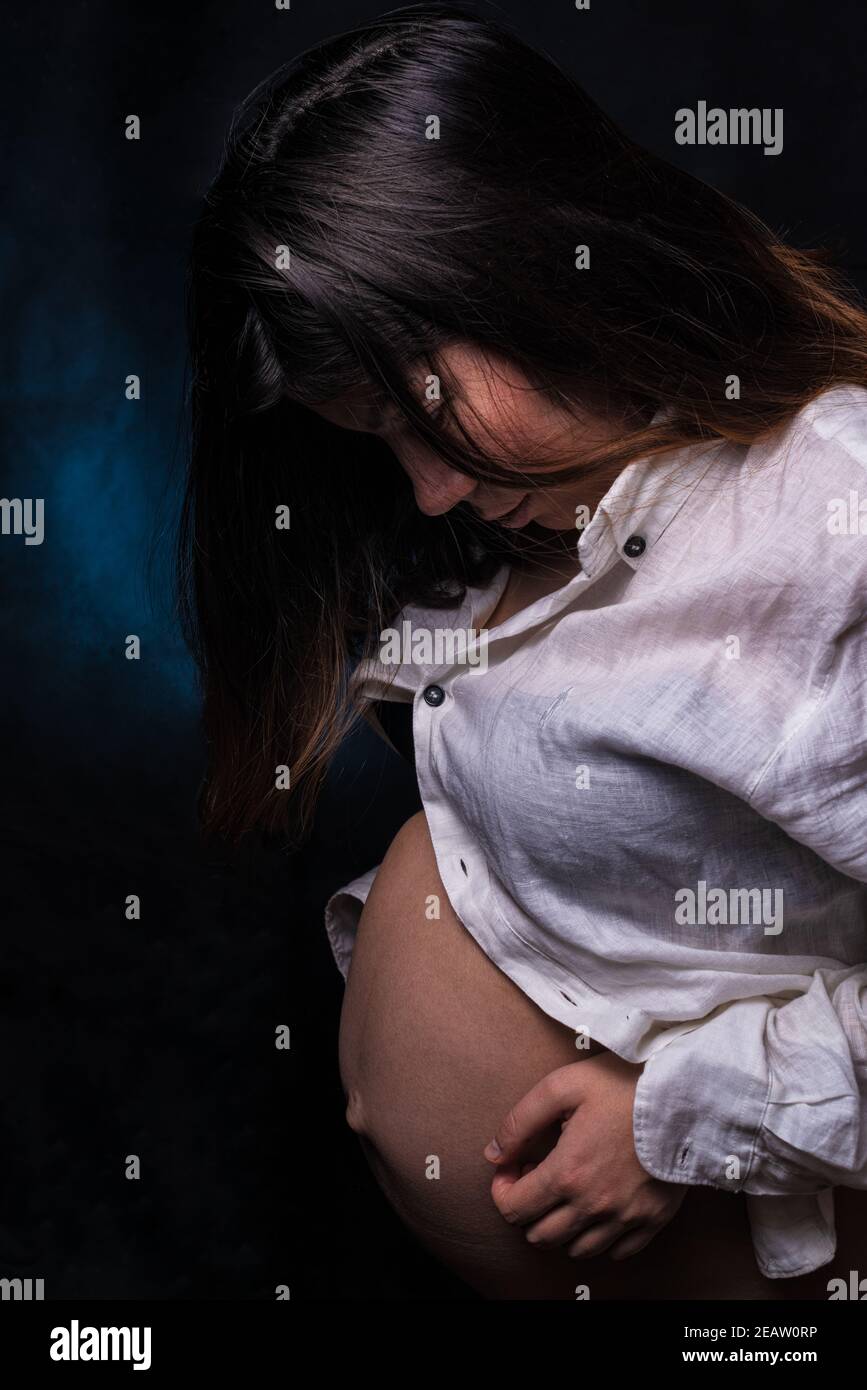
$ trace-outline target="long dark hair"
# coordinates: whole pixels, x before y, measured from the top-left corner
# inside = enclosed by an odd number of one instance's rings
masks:
[[[199,807],[203,830],[237,844],[249,831],[296,836],[307,827],[331,755],[358,713],[347,686],[353,661],[374,652],[379,634],[407,601],[449,606],[468,584],[485,583],[523,540],[486,526],[463,503],[438,518],[419,512],[408,479],[380,437],[341,431],[308,409],[360,384],[378,391],[451,466],[488,482],[515,487],[514,460],[478,445],[445,411],[431,416],[408,383],[407,366],[421,361],[442,378],[446,408],[453,384],[438,353],[461,339],[508,357],[562,406],[614,403],[633,424],[616,442],[574,458],[525,459],[524,486],[544,487],[573,478],[612,480],[627,462],[704,441],[752,442],[780,427],[808,401],[838,381],[867,385],[866,314],[820,252],[793,250],[748,210],[632,142],[569,77],[502,25],[461,6],[423,4],[403,8],[328,41],[276,70],[238,108],[194,233],[187,278],[192,446],[178,547],[181,620],[199,669],[210,758]],[[576,269],[576,246],[590,247],[590,269]],[[738,400],[724,390],[731,373],[741,380]],[[288,768],[289,791],[278,784],[277,768]]]

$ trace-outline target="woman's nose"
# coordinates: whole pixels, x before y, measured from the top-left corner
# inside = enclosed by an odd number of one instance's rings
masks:
[[[425,515],[434,516],[444,514],[475,491],[478,485],[476,480],[450,467],[440,460],[413,461],[400,459],[412,482],[416,503]]]

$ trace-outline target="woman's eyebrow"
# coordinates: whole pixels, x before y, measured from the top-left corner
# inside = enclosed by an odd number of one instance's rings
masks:
[[[387,411],[394,409],[399,411],[400,407],[387,392],[381,389],[376,389],[372,394],[364,410],[365,423],[368,428],[383,422]]]
[[[382,425],[387,411],[395,410],[402,415],[401,407],[383,386],[377,385],[372,387],[365,403],[361,404],[359,408],[364,428],[374,430]],[[426,413],[435,414],[438,408],[445,405],[445,399],[440,396],[430,398],[423,392],[415,396],[416,402]]]

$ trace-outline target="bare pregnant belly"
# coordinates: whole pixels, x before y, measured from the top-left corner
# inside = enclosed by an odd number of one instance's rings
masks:
[[[692,1298],[827,1298],[827,1279],[849,1268],[858,1249],[867,1275],[867,1216],[865,1194],[838,1190],[839,1258],[813,1275],[791,1280],[767,1280],[759,1273],[752,1251],[744,1197],[710,1188],[691,1188],[676,1216],[644,1250],[620,1262],[605,1255],[574,1261],[561,1250],[535,1250],[498,1212],[489,1193],[493,1170],[481,1152],[509,1108],[548,1072],[604,1050],[595,1042],[589,1052],[576,1050],[574,1033],[542,1012],[489,959],[451,911],[438,871],[424,816],[420,813],[406,824],[390,846],[361,915],[341,1016],[339,1051],[348,1122],[359,1135],[375,1175],[398,1214],[428,1249],[487,1298],[574,1299],[577,1287],[587,1285],[591,1299]],[[557,1142],[557,1126],[529,1157],[539,1160]],[[440,919],[428,920],[424,911],[431,894],[440,897]]]

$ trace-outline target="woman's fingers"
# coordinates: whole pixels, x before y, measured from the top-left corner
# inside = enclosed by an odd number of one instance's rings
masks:
[[[623,1243],[627,1238],[624,1233],[633,1229],[629,1224],[613,1221],[611,1222],[599,1222],[590,1226],[574,1241],[568,1247],[569,1256],[575,1258],[589,1258],[610,1250]],[[653,1233],[647,1234],[646,1226],[641,1226],[641,1239],[644,1244],[648,1243]]]
[[[573,1203],[562,1202],[544,1216],[529,1226],[525,1232],[525,1237],[530,1244],[547,1248],[560,1247],[590,1232],[597,1234],[605,1227],[611,1227],[612,1240],[625,1232],[632,1224],[608,1215],[604,1216],[583,1214]]]
[[[527,1147],[541,1132],[562,1119],[575,1107],[571,1097],[574,1067],[570,1065],[558,1069],[546,1075],[511,1108],[499,1126],[494,1137],[484,1150],[485,1158],[500,1165],[519,1162]]]
[[[550,1165],[543,1161],[537,1164],[525,1164],[522,1168],[531,1170],[525,1173],[517,1163],[498,1168],[491,1185],[491,1196],[501,1216],[510,1224],[523,1225],[540,1218],[563,1201],[563,1195],[558,1186]]]
[[[608,1252],[611,1260],[621,1260],[637,1253],[648,1245],[658,1232],[656,1228],[650,1230],[636,1231],[627,1236],[625,1235],[610,1247]]]

